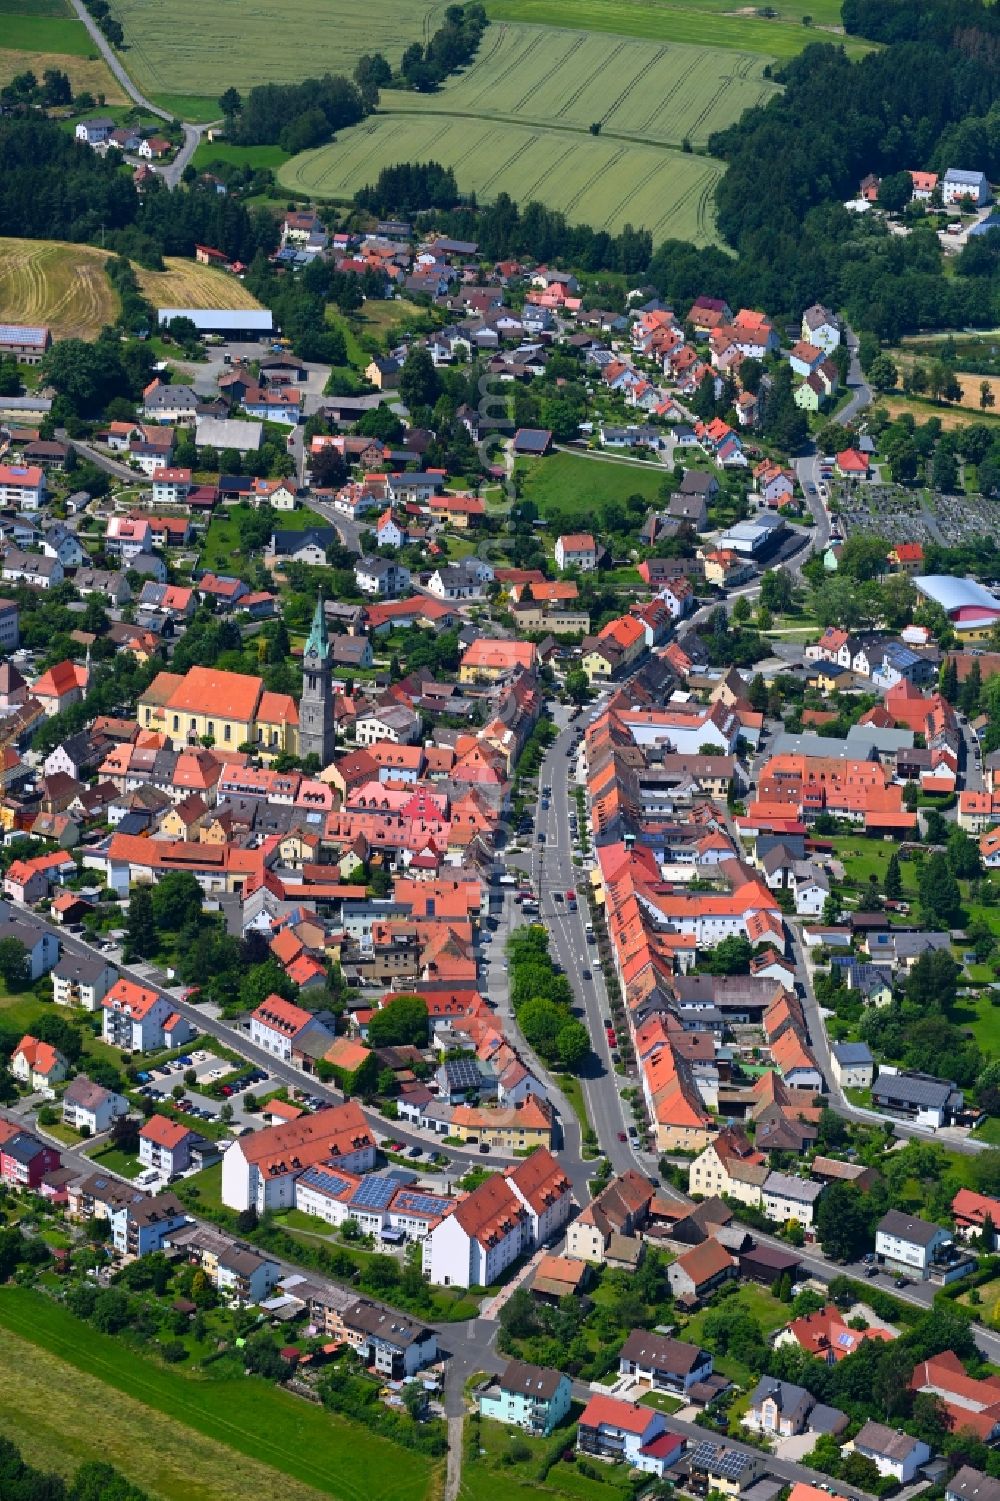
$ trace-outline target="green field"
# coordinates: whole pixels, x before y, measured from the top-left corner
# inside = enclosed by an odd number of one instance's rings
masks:
[[[0,44],[6,49],[73,56],[86,58],[96,53],[96,48],[82,22],[59,13],[54,15],[48,12],[14,13],[0,10]]]
[[[640,37],[652,40],[752,51],[777,60],[795,57],[810,42],[829,40],[840,31],[840,0],[798,0],[772,7],[777,13],[771,20],[745,11],[728,0],[699,0],[697,6],[678,0],[487,0],[486,10],[491,20],[570,28]],[[872,50],[868,43],[839,35],[835,36],[853,56]],[[813,27],[802,26],[802,15],[812,16]]]
[[[651,502],[659,499],[665,472],[658,466],[603,460],[565,452],[559,452],[539,460],[523,460],[518,463],[521,498],[535,502],[543,516],[555,511],[564,515],[593,518],[595,511],[609,501],[623,502],[629,495],[640,494]]]
[[[0,1396],[4,1434],[22,1445],[27,1456],[51,1466],[60,1456],[71,1465],[93,1457],[109,1460],[145,1489],[167,1501],[239,1501],[244,1496],[282,1497],[282,1501],[317,1501],[321,1495],[359,1501],[375,1493],[389,1501],[425,1501],[433,1470],[426,1458],[396,1446],[256,1378],[196,1379],[142,1357],[115,1339],[98,1333],[32,1290],[8,1287],[0,1290],[0,1316],[6,1359],[0,1363]]]
[[[209,169],[216,162],[223,162],[232,166],[266,169],[276,169],[289,159],[289,153],[277,145],[239,146],[222,141],[212,142],[203,140],[197,148],[192,161],[198,171]]]
[[[206,6],[199,0],[111,0],[112,15],[124,26],[127,66],[134,80],[159,103],[164,94],[201,96],[214,102],[229,85],[244,90],[264,82],[291,82],[328,72],[350,75],[360,55],[381,50],[396,67],[404,49],[413,40],[425,41],[440,22],[446,7],[435,0],[383,0],[381,11],[349,5],[341,0],[260,0],[238,8],[225,4]]]
[[[734,122],[744,110],[769,98],[776,88],[763,77],[764,58],[748,52],[653,42],[622,36],[612,38],[566,29],[500,24],[490,28],[473,65],[434,94],[383,92],[379,113],[327,145],[295,157],[278,174],[283,186],[321,198],[349,199],[385,166],[404,160],[434,159],[454,168],[460,189],[488,200],[505,192],[522,204],[534,198],[566,213],[568,219],[618,231],[627,223],[648,227],[656,240],[673,237],[704,244],[714,240],[713,192],[723,164],[679,149],[685,141],[702,148],[713,130]]]

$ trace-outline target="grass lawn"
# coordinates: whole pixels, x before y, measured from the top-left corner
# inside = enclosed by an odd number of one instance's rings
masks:
[[[979,1047],[988,1058],[1000,1057],[1000,1005],[993,1005],[990,998],[991,993],[987,992],[981,998],[971,994],[961,995],[949,1014],[950,1019],[957,1025],[968,1028]],[[984,1134],[981,1130],[978,1135]]]
[[[678,1411],[685,1405],[682,1400],[665,1393],[650,1391],[640,1399],[640,1405],[645,1405],[669,1415]]]
[[[221,119],[221,115],[217,98],[200,95],[166,93],[158,91],[149,96],[162,108],[171,112],[175,118],[195,123],[209,124]]]
[[[0,30],[5,48],[32,52],[61,54],[86,58],[96,54],[96,48],[83,23],[75,19],[34,14],[12,14],[4,12]]]
[[[202,171],[210,168],[214,162],[221,162],[242,167],[277,170],[289,157],[289,153],[276,144],[249,146],[234,145],[224,141],[210,142],[204,139],[196,149],[192,162],[197,170]]]
[[[223,1208],[221,1194],[222,1163],[219,1162],[185,1178],[179,1186],[183,1191],[183,1199],[194,1207],[203,1206],[209,1210],[218,1210]]]
[[[184,1501],[234,1501],[247,1495],[281,1496],[291,1501],[311,1501],[320,1494],[358,1501],[375,1491],[395,1501],[424,1501],[433,1471],[428,1461],[306,1403],[256,1378],[203,1380],[160,1366],[96,1331],[31,1289],[5,1288],[0,1293],[0,1325],[6,1330],[5,1359],[0,1370],[0,1393],[6,1433],[20,1443],[25,1435],[35,1456],[108,1459],[154,1495]],[[52,1401],[53,1392],[71,1393],[72,1401]]]
[[[109,1170],[129,1179],[136,1177],[142,1170],[142,1165],[137,1158],[129,1156],[121,1150],[109,1147],[99,1152],[92,1154],[92,1160]]]
[[[200,566],[205,569],[227,573],[235,572],[244,558],[240,545],[239,520],[241,512],[248,508],[237,506],[223,512],[217,511],[213,515],[202,543]],[[276,524],[287,530],[301,530],[318,523],[315,514],[305,507],[298,507],[291,511],[282,511],[276,514],[281,518]]]
[[[580,1125],[581,1131],[586,1132],[591,1126],[587,1111],[580,1081],[577,1077],[569,1075],[558,1075],[557,1082],[559,1087],[571,1105]]]
[[[590,458],[576,453],[558,452],[540,459],[518,461],[517,468],[522,498],[533,501],[543,516],[555,512],[566,516],[592,520],[597,510],[604,504],[611,501],[622,503],[631,494],[640,494],[650,503],[659,499],[665,472],[657,466],[633,464],[609,459]]]
[[[332,305],[328,305],[325,311],[326,322],[341,332],[344,336],[347,358],[351,367],[359,373],[363,373],[373,357],[361,343],[354,322]]]
[[[543,1486],[535,1479],[538,1465],[555,1436],[546,1439],[534,1438],[500,1423],[484,1418],[479,1425],[480,1455],[464,1465],[460,1495],[474,1501],[494,1501],[498,1494],[526,1501],[529,1497],[552,1492],[586,1501],[613,1501],[630,1490],[629,1470],[620,1466],[598,1466],[602,1478],[594,1480],[577,1472],[575,1465],[558,1461],[549,1471]],[[509,1455],[514,1444],[527,1450],[527,1457],[513,1462]],[[575,1420],[581,1408],[574,1404],[570,1421]],[[564,1427],[568,1439],[572,1430],[568,1422]]]
[[[989,1117],[984,1122],[974,1133],[976,1140],[980,1140],[995,1146],[1000,1146],[1000,1118]]]
[[[737,1293],[701,1310],[688,1320],[678,1336],[685,1341],[703,1344],[703,1329],[708,1315],[723,1307],[735,1313],[738,1308],[747,1310],[762,1328],[765,1337],[788,1322],[789,1309],[765,1288],[747,1284],[740,1287]],[[716,1368],[746,1389],[752,1387],[754,1380],[752,1372],[740,1362],[728,1356],[715,1357]]]

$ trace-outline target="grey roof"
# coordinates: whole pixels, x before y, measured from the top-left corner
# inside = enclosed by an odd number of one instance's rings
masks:
[[[950,168],[945,172],[944,181],[954,183],[971,186],[977,186],[987,181],[986,176],[982,171],[978,171]]]
[[[200,332],[253,330],[270,333],[273,325],[273,317],[270,309],[241,309],[235,310],[217,309],[167,308],[157,308],[157,314],[159,326],[167,325],[175,318],[189,318]]]
[[[511,1360],[499,1380],[501,1390],[515,1392],[524,1396],[552,1399],[565,1377],[560,1371],[542,1367],[518,1360]]]
[[[704,1350],[692,1344],[642,1330],[633,1330],[624,1343],[620,1352],[620,1359],[630,1361],[644,1367],[648,1367],[678,1375],[687,1375],[709,1358]]]
[[[763,1186],[764,1192],[813,1204],[822,1192],[825,1185],[776,1171],[770,1173]]]
[[[867,1044],[863,1043],[840,1043],[832,1045],[832,1053],[838,1063],[842,1066],[851,1066],[873,1064],[873,1056]]]
[[[913,1216],[909,1216],[898,1210],[892,1209],[887,1212],[877,1226],[877,1231],[901,1240],[925,1247],[930,1246],[938,1235],[942,1234],[942,1228],[936,1224]]]
[[[426,1326],[416,1323],[397,1311],[380,1306],[360,1298],[343,1312],[343,1320],[346,1326],[357,1329],[377,1341],[404,1350],[415,1344],[421,1344],[435,1336]]]
[[[764,1400],[771,1398],[776,1402],[779,1412],[786,1414],[790,1414],[809,1409],[815,1400],[804,1387],[768,1376],[763,1376],[750,1397],[750,1409],[759,1408]]]
[[[109,966],[106,960],[85,954],[73,954],[66,952],[52,972],[55,977],[76,983],[89,984],[95,983]]]
[[[824,1434],[839,1434],[848,1424],[849,1420],[846,1414],[840,1410],[824,1404],[818,1403],[809,1411],[808,1424],[811,1431]]]
[[[873,1421],[869,1420],[857,1435],[854,1442],[857,1449],[865,1449],[896,1461],[905,1460],[920,1441],[913,1437]]]
[[[201,400],[193,388],[185,385],[158,385],[144,398],[144,404],[147,409],[155,410],[160,408],[173,409],[182,407],[193,412]]]
[[[892,1074],[880,1072],[873,1088],[873,1094],[877,1100],[884,1099],[888,1101],[940,1109],[945,1109],[958,1087],[952,1082],[917,1073],[906,1073]]]
[[[260,449],[263,430],[262,422],[243,422],[227,419],[198,417],[195,439],[197,445],[221,449],[232,448],[240,452]]]
[[[945,1495],[951,1501],[953,1497],[958,1501],[1000,1501],[1000,1480],[985,1474],[969,1466],[963,1466],[947,1484]]]

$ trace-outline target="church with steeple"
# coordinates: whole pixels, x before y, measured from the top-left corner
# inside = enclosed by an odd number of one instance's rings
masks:
[[[332,663],[323,599],[321,594],[317,600],[310,633],[304,649],[302,693],[299,708],[299,738],[300,756],[304,759],[313,753],[318,757],[321,769],[333,760],[335,741],[333,706]]]

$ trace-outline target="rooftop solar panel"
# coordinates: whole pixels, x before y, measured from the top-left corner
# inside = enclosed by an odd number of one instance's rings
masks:
[[[336,1173],[317,1167],[311,1167],[302,1176],[302,1182],[337,1196],[341,1195],[350,1185],[350,1180]]]
[[[380,1209],[385,1208],[396,1191],[397,1185],[388,1178],[371,1175],[365,1177],[350,1201],[352,1206]]]
[[[395,1200],[394,1207],[398,1212],[434,1215],[443,1213],[449,1202],[445,1197],[419,1193],[404,1190],[400,1192]]]

